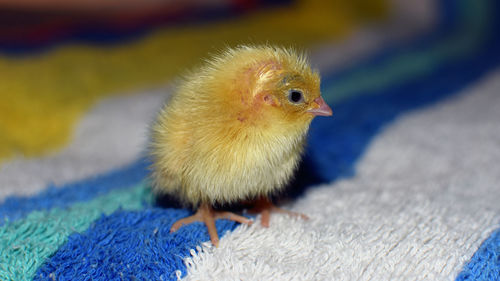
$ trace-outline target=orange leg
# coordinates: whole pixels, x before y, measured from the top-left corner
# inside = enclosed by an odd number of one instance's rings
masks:
[[[213,245],[218,246],[219,240],[218,234],[215,225],[215,219],[226,219],[250,225],[252,222],[251,220],[245,217],[235,214],[231,212],[223,211],[216,211],[208,204],[201,204],[197,211],[194,215],[181,219],[175,222],[172,226],[170,230],[171,233],[176,231],[183,226],[197,221],[202,222],[206,225],[211,241]]]
[[[248,211],[254,213],[261,213],[261,225],[264,227],[269,227],[270,215],[271,212],[281,213],[289,215],[295,217],[299,217],[305,220],[309,219],[309,217],[303,214],[287,210],[280,208],[275,205],[267,198],[261,196],[256,202],[253,208]]]

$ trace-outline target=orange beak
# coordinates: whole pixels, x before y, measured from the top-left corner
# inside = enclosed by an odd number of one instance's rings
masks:
[[[323,99],[321,96],[317,98],[313,101],[320,107],[308,110],[307,112],[311,113],[316,116],[331,116],[332,114],[332,110]]]

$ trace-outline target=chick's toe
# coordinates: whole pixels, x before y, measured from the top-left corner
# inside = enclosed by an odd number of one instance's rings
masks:
[[[268,198],[263,197],[258,199],[255,204],[252,208],[247,211],[250,213],[257,214],[261,214],[261,225],[264,227],[269,227],[270,215],[272,213],[280,213],[299,218],[306,220],[310,218],[306,215],[301,213],[295,212],[281,208],[273,204]]]
[[[246,217],[238,215],[234,213],[226,211],[216,211],[208,204],[202,204],[198,209],[196,213],[191,216],[177,220],[172,226],[170,230],[171,233],[179,230],[182,226],[190,224],[194,222],[202,222],[206,225],[212,244],[217,247],[219,243],[219,239],[215,224],[215,219],[226,219],[240,223],[251,225],[252,221]]]

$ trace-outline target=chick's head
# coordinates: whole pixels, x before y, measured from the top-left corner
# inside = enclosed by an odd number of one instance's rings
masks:
[[[264,109],[273,115],[283,120],[293,122],[309,122],[317,115],[331,115],[331,111],[322,98],[320,92],[320,80],[319,75],[308,68],[302,69],[297,69],[291,66],[275,72],[271,71],[268,79],[262,79],[262,86],[257,88],[263,89],[261,96],[257,95],[257,98],[262,98],[265,105]]]
[[[233,73],[233,78],[228,86],[229,90],[225,92],[237,98],[233,108],[237,111],[238,120],[242,122],[260,120],[268,121],[260,124],[265,124],[271,122],[282,125],[291,124],[295,126],[300,125],[307,126],[316,115],[329,116],[332,112],[330,108],[321,97],[320,88],[320,78],[318,73],[310,68],[305,56],[292,50],[275,47],[263,46],[265,47],[242,47],[232,51],[228,57],[232,57],[229,64],[225,64],[225,73]]]

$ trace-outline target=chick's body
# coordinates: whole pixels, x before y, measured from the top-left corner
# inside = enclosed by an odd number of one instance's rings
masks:
[[[185,78],[170,102],[163,109],[153,127],[151,150],[153,161],[152,180],[157,191],[169,193],[195,208],[202,204],[227,203],[264,196],[281,189],[290,179],[302,153],[309,124],[315,115],[328,115],[329,109],[319,95],[319,75],[310,69],[304,57],[289,50],[268,46],[233,48],[210,61],[198,71]]]

